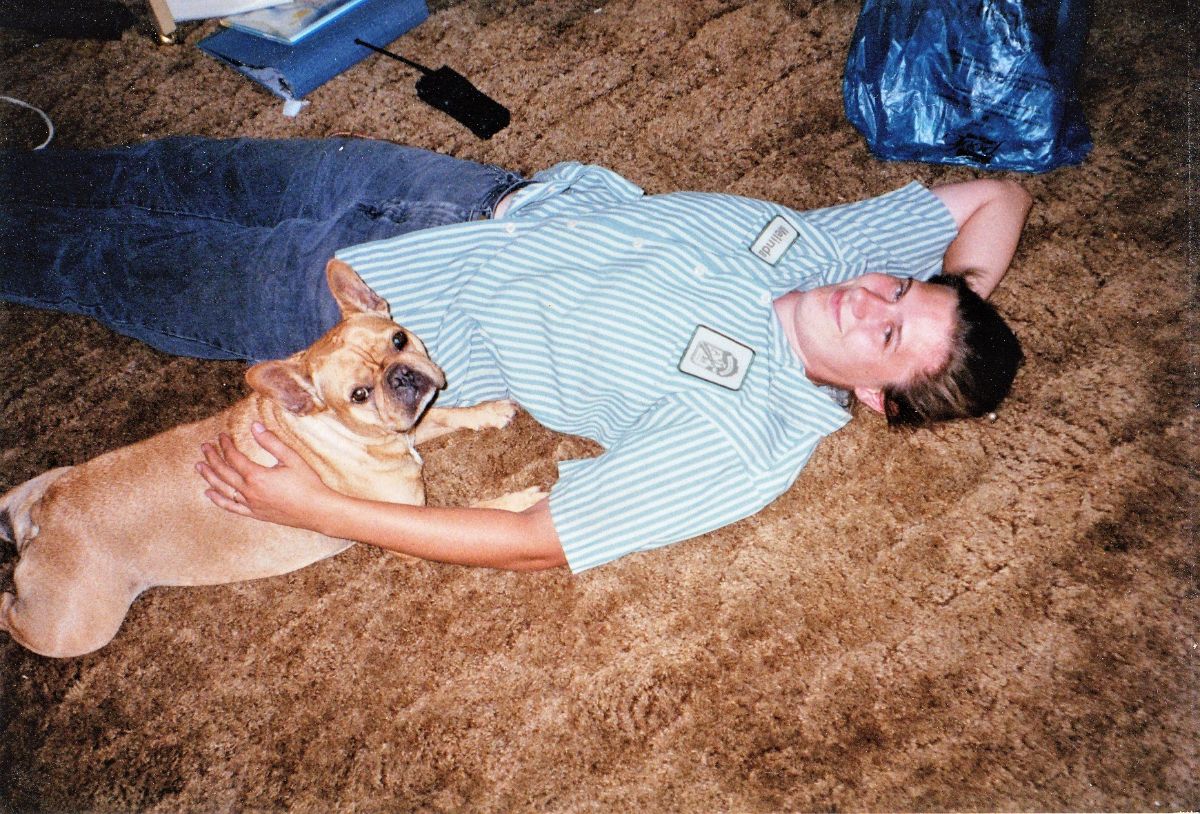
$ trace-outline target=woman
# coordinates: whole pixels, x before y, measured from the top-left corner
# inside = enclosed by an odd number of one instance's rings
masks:
[[[332,491],[269,432],[254,436],[280,463],[270,468],[254,465],[224,437],[197,465],[213,502],[227,510],[445,562],[529,570],[567,564],[576,571],[713,530],[760,510],[790,486],[821,438],[848,422],[847,394],[899,424],[986,414],[1006,396],[1022,356],[1016,339],[986,300],[1011,263],[1031,199],[1015,184],[987,179],[927,189],[915,184],[867,201],[803,213],[737,196],[685,193],[651,196],[611,171],[568,162],[526,180],[504,170],[381,142],[349,140],[261,142],[176,139],[108,151],[5,155],[0,167],[7,201],[0,229],[8,269],[1,294],[12,301],[85,313],[170,352],[217,358],[273,358],[306,346],[337,319],[320,273],[330,254],[347,261],[389,302],[395,319],[422,337],[450,380],[440,405],[512,397],[550,429],[592,437],[607,449],[599,458],[564,462],[550,497],[523,513],[398,505],[358,500]]]

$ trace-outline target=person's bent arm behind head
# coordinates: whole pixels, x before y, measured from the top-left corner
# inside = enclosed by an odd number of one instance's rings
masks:
[[[890,426],[917,426],[954,418],[981,417],[994,411],[1008,394],[1024,357],[1018,338],[987,299],[1008,271],[1032,202],[1031,196],[1015,181],[982,179],[938,186],[930,190],[947,206],[960,231],[945,253],[942,274],[928,281],[955,289],[958,297],[956,320],[947,361],[940,369],[884,391],[884,412]]]
[[[963,276],[974,292],[987,299],[1006,273],[1015,253],[1032,201],[1031,196],[1015,181],[992,179],[979,179],[971,181],[933,187],[931,191],[946,206],[958,226],[959,232],[946,251],[942,267],[945,274]]]

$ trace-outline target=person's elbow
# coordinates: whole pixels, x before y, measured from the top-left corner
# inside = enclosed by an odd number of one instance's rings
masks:
[[[1032,204],[1032,197],[1016,179],[983,178],[935,186],[930,190],[947,208],[960,231],[973,219],[982,213],[990,213],[982,216],[991,219],[993,214],[1014,222],[1022,222]]]
[[[533,573],[562,567],[567,565],[567,561],[560,548],[557,555],[552,554],[538,555],[523,555],[508,566],[508,570],[526,573]]]
[[[533,506],[516,514],[511,531],[516,537],[503,567],[509,570],[524,572],[536,572],[566,566],[567,560],[552,520],[547,499],[543,499]]]
[[[541,541],[534,541],[530,546],[507,557],[502,567],[507,570],[530,573],[543,571],[566,566],[567,562],[564,552],[557,542],[551,543],[545,543]]]
[[[1032,202],[1032,197],[1017,179],[1007,178],[985,178],[965,183],[975,185],[979,204],[997,200],[1004,200],[1011,204],[1024,205],[1029,206]]]
[[[997,183],[1001,185],[1000,195],[1015,209],[1020,210],[1023,216],[1032,208],[1033,198],[1023,185],[1014,179],[997,179]]]

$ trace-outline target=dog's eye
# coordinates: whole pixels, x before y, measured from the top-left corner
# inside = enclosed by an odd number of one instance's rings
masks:
[[[365,402],[369,399],[371,391],[370,388],[364,387],[358,387],[353,390],[350,397],[354,403],[361,404]]]
[[[402,330],[393,336],[392,341],[393,346],[398,350],[403,350],[406,346],[408,342],[408,337]]]

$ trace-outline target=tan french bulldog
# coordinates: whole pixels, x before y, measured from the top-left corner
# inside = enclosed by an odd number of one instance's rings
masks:
[[[259,421],[300,454],[333,489],[366,498],[423,505],[424,489],[415,445],[454,430],[506,426],[516,411],[512,402],[491,402],[468,408],[426,408],[438,389],[445,385],[444,373],[431,361],[421,341],[391,320],[385,303],[346,264],[333,260],[327,267],[327,280],[344,319],[313,345],[287,359],[254,364],[245,375],[254,393],[219,414],[107,453],[81,465],[51,470],[13,489],[0,499],[0,519],[7,514],[6,539],[15,543],[20,557],[14,571],[15,592],[0,596],[0,624],[18,643],[44,656],[79,656],[104,646],[115,636],[134,598],[151,586],[211,585],[283,574],[343,551],[353,543],[311,532],[257,521],[221,510],[209,501],[194,469],[200,444],[226,432],[258,463],[274,463],[250,436],[251,422]],[[520,511],[544,496],[535,487],[477,505]]]

